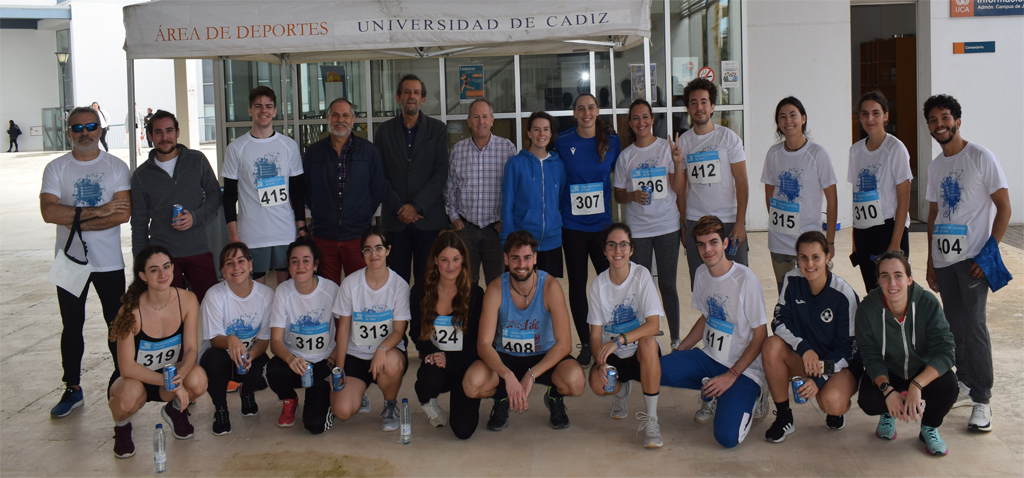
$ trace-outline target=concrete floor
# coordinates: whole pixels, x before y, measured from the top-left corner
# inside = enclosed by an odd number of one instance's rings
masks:
[[[379,429],[382,398],[375,386],[370,391],[374,412],[339,423],[322,436],[312,436],[300,426],[284,430],[274,425],[281,406],[270,390],[257,393],[261,414],[247,418],[240,415],[237,394],[229,395],[233,432],[220,438],[211,434],[213,407],[205,395],[191,408],[196,434],[191,440],[170,440],[168,474],[178,476],[488,476],[1019,476],[1024,474],[1024,383],[1022,309],[1024,293],[1024,251],[1004,244],[1001,252],[1016,280],[989,299],[989,324],[993,344],[996,379],[993,402],[995,431],[987,434],[969,434],[966,424],[971,408],[953,409],[941,430],[951,454],[940,458],[928,456],[916,436],[917,424],[898,424],[898,439],[889,443],[873,435],[876,419],[866,416],[854,404],[843,431],[826,430],[823,415],[813,404],[794,405],[798,431],[780,445],[761,439],[773,416],[754,425],[746,441],[734,449],[724,449],[714,442],[711,425],[698,425],[691,419],[698,406],[694,391],[663,388],[659,407],[664,449],[644,450],[633,420],[608,420],[610,401],[590,393],[566,400],[573,426],[563,431],[550,430],[539,393],[532,394],[530,412],[512,417],[509,428],[499,433],[487,432],[483,423],[470,441],[458,441],[447,428],[430,428],[422,411],[414,407],[413,444],[402,447],[397,432],[383,433]],[[151,429],[161,421],[157,404],[149,404],[133,417],[137,455],[122,461],[112,457],[112,425],[103,390],[112,367],[104,342],[106,332],[94,290],[89,301],[83,374],[86,404],[64,419],[50,419],[48,412],[62,394],[59,347],[60,321],[54,288],[44,280],[53,257],[54,227],[42,223],[37,201],[43,167],[55,153],[0,154],[4,177],[4,200],[0,213],[0,471],[5,476],[128,476],[152,474]],[[766,310],[772,310],[776,294],[763,232],[750,235],[754,250],[752,268],[765,286]],[[834,269],[864,295],[859,273],[844,258],[850,253],[850,233],[845,230],[837,237],[838,258]],[[700,315],[687,307],[691,298],[685,278],[679,284],[684,333]],[[926,234],[911,234],[914,264],[925,264]],[[414,397],[415,364],[408,372],[399,397]],[[122,227],[122,244],[129,270],[129,227]],[[629,398],[630,411],[644,410],[640,392]],[[491,402],[483,402],[481,413],[484,423]],[[447,394],[439,401],[447,408]],[[114,152],[127,159],[125,150]]]

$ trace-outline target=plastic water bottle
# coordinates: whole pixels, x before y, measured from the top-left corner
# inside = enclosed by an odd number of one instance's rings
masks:
[[[402,407],[400,417],[401,444],[406,445],[411,443],[411,412],[407,399],[403,398],[402,401]]]
[[[155,473],[161,473],[165,472],[167,468],[166,457],[166,439],[162,424],[157,424],[155,430],[153,442],[154,458],[154,469]]]

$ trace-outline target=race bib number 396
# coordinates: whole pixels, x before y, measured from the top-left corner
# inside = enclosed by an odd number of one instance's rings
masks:
[[[652,190],[652,199],[662,199],[668,196],[667,188],[668,186],[667,167],[659,167],[657,168],[643,168],[633,170],[631,174],[634,190],[641,190],[642,185],[647,185]]]
[[[257,181],[257,197],[259,202],[262,207],[271,207],[286,203],[288,200],[288,195],[286,181],[283,175],[271,178],[261,179]]]

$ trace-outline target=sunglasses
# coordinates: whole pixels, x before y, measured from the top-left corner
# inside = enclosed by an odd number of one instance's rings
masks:
[[[92,122],[94,123],[80,124],[76,124],[70,125],[70,130],[74,133],[80,133],[84,130],[89,131],[95,131],[99,127],[98,123]]]

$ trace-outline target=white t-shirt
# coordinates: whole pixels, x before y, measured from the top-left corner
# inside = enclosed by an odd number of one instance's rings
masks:
[[[73,207],[98,207],[112,201],[115,193],[130,190],[130,172],[126,164],[120,159],[102,150],[97,158],[84,162],[76,160],[70,152],[49,162],[44,170],[41,192],[57,196],[61,205]],[[120,224],[104,230],[83,231],[82,237],[87,245],[88,262],[92,265],[94,272],[104,272],[122,270],[125,266],[121,249]],[[55,254],[64,249],[70,232],[68,228],[62,225],[56,225]],[[78,259],[83,259],[81,242],[76,238],[73,242],[70,254]]]
[[[713,277],[705,264],[700,265],[695,274],[691,306],[702,313],[707,320],[703,336],[704,352],[716,361],[727,367],[731,367],[744,352],[753,337],[753,329],[767,324],[762,286],[756,276],[749,268],[738,263],[733,263],[731,269],[721,277]],[[765,383],[760,352],[753,362],[743,371],[744,375],[760,384]]]
[[[306,296],[296,290],[293,279],[289,279],[277,287],[271,311],[270,327],[284,329],[283,343],[291,353],[309,362],[315,363],[324,360],[334,352],[336,329],[331,309],[339,288],[333,281],[320,277],[314,291]]]
[[[198,357],[202,356],[211,346],[210,340],[218,336],[234,335],[240,339],[249,351],[256,340],[270,340],[271,336],[270,326],[271,308],[275,292],[266,285],[254,281],[252,291],[245,297],[239,297],[232,292],[227,282],[222,281],[209,288],[202,303],[203,340]]]
[[[831,161],[825,149],[816,143],[808,140],[805,146],[795,152],[786,151],[783,143],[774,144],[767,153],[761,180],[762,183],[775,186],[769,210],[769,251],[780,254],[795,255],[796,240],[801,233],[814,230],[821,230],[822,218],[821,214],[824,196],[823,190],[837,182]]]
[[[287,245],[295,240],[296,234],[295,218],[290,202],[289,178],[304,174],[298,146],[294,140],[277,132],[269,138],[258,139],[249,134],[235,140],[228,146],[222,170],[223,177],[238,180],[238,219],[237,229],[239,238],[251,248]]]
[[[629,332],[646,323],[646,317],[664,315],[664,311],[651,275],[647,269],[630,261],[628,277],[619,286],[613,283],[607,270],[598,275],[589,287],[589,311],[587,324],[603,326],[602,343],[610,341],[613,336]],[[637,346],[635,342],[621,347],[614,352],[621,358],[628,358],[635,354]]]
[[[167,161],[160,161],[158,158],[154,161],[156,165],[166,172],[170,176],[173,178],[175,166],[179,156],[175,156],[175,157]]]
[[[746,161],[742,141],[731,129],[715,124],[714,129],[708,134],[701,136],[697,135],[694,128],[687,131],[680,137],[679,144],[687,166],[687,179],[689,183],[686,206],[686,219],[695,221],[706,215],[716,215],[725,223],[736,222],[737,208],[735,181],[730,165]]]
[[[962,260],[973,258],[979,253],[990,236],[994,220],[995,208],[990,196],[1000,189],[1008,188],[1007,180],[995,155],[986,148],[975,143],[968,143],[961,152],[951,157],[946,157],[940,152],[929,165],[926,201],[937,203],[938,209],[932,241],[934,268],[946,267]]]
[[[337,316],[345,317],[352,316],[352,325],[346,354],[364,360],[371,360],[379,344],[394,332],[394,321],[409,321],[411,317],[409,302],[410,290],[408,284],[396,273],[388,268],[389,277],[384,286],[377,290],[372,290],[367,284],[365,275],[366,267],[348,276],[343,280],[340,291],[334,303],[333,311]],[[397,347],[401,350],[406,350],[404,337]]]
[[[680,224],[675,192],[673,191],[667,174],[675,172],[671,154],[671,147],[668,141],[658,137],[651,145],[641,148],[634,143],[622,151],[616,164],[613,187],[623,189],[631,193],[636,190],[641,182],[652,186],[651,204],[644,206],[632,201],[626,204],[626,222],[632,230],[633,237],[641,238],[654,237],[678,231]]]
[[[859,141],[850,147],[847,181],[853,184],[855,208],[859,193],[869,193],[877,190],[877,199],[881,207],[880,219],[884,220],[894,218],[897,207],[896,185],[913,178],[909,160],[909,154],[904,144],[894,136],[887,134],[880,147],[873,151],[869,151],[866,146],[867,139]],[[872,195],[863,195],[864,204],[871,204]],[[910,219],[908,212],[905,222],[905,227],[909,227]],[[873,219],[869,216],[863,216],[868,220]],[[870,210],[860,212],[870,214]],[[855,219],[854,226],[858,227]]]

